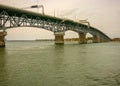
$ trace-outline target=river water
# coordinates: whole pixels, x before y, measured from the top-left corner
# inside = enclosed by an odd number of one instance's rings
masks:
[[[63,45],[55,45],[54,42],[39,42],[31,41],[29,42],[7,42],[5,48],[0,48],[0,86],[120,86],[120,43],[111,43],[113,42],[107,43],[85,44],[71,43],[66,43]]]

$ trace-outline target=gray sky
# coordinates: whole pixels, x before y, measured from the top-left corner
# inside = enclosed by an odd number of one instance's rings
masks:
[[[45,14],[50,15],[54,15],[54,10],[55,8],[55,13],[57,17],[67,18],[72,19],[77,21],[81,19],[88,19],[89,22],[90,20],[91,25],[97,28],[101,31],[108,35],[108,36],[112,38],[116,37],[120,37],[120,0],[0,0],[0,4],[2,4],[17,7],[19,8],[26,7],[37,4],[37,1],[39,5],[40,4],[44,5],[45,10]],[[34,28],[13,28],[6,31],[8,32],[7,39],[37,39],[44,38],[42,39],[49,38],[54,38],[54,34],[53,33],[42,29]],[[65,38],[68,37],[78,37],[78,34],[74,32],[69,31],[65,33]],[[30,9],[30,11],[34,11],[37,12],[37,9]],[[41,13],[41,9],[39,9],[40,14]]]

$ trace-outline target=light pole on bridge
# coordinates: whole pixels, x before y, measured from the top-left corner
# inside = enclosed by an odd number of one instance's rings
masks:
[[[80,23],[87,23],[88,25],[88,29],[90,26],[90,22],[86,20],[79,20]]]

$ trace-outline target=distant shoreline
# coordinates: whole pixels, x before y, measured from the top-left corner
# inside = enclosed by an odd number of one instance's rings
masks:
[[[13,42],[21,42],[34,41],[54,41],[54,39],[37,39],[33,40],[6,40],[4,41]],[[65,39],[63,40],[65,41],[79,41],[79,38],[67,38]],[[110,42],[120,42],[120,38],[114,38],[110,40],[112,41]]]
[[[26,42],[29,41],[27,42],[32,41],[55,41],[51,39],[41,39],[39,40],[5,40],[8,42]]]
[[[30,41],[36,41],[34,40],[5,40],[8,42],[19,42]]]
[[[112,42],[120,42],[120,38],[114,38],[113,37]]]

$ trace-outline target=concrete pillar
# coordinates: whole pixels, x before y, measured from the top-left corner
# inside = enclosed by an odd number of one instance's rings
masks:
[[[86,33],[79,33],[79,42],[80,44],[84,44],[87,43],[86,38]]]
[[[3,31],[5,32],[0,32],[0,47],[5,47],[5,37],[7,34],[7,32]]]
[[[102,38],[98,35],[94,35],[93,38],[93,43],[98,43],[102,42]]]
[[[55,37],[55,44],[64,44],[64,34],[66,33],[62,32],[56,32],[54,33]]]

